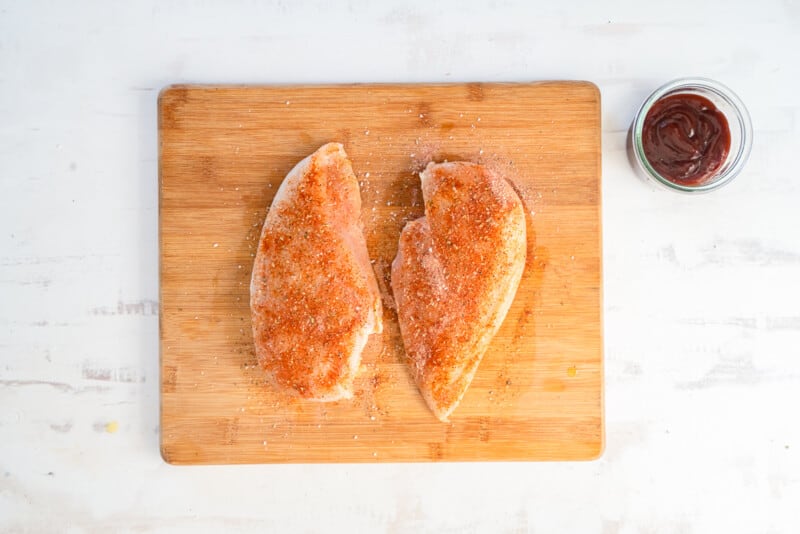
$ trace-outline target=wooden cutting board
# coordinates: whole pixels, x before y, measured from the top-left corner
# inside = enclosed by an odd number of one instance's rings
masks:
[[[600,174],[600,97],[596,86],[578,81],[516,84],[380,85],[250,87],[174,86],[164,90],[159,99],[161,414],[161,449],[165,461],[177,464],[301,462],[371,462],[486,460],[572,460],[596,458],[603,450]],[[343,142],[362,185],[363,219],[369,252],[385,297],[384,334],[370,337],[352,400],[323,404],[287,398],[266,385],[255,361],[249,313],[249,278],[260,229],[274,194],[287,172],[301,159],[329,140]],[[417,173],[429,160],[468,159],[497,168],[515,184],[527,208],[529,245],[526,269],[513,305],[478,370],[474,382],[448,424],[440,423],[429,411],[405,368],[403,347],[390,295],[389,269],[403,224],[424,212]]]

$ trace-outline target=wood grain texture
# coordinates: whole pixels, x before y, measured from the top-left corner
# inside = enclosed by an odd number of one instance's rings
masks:
[[[461,460],[571,460],[596,458],[603,449],[600,184],[600,97],[595,85],[579,82],[552,82],[528,84],[381,85],[252,87],[170,86],[159,99],[161,410],[161,449],[166,461],[179,464],[295,462],[450,461]],[[387,303],[384,334],[370,337],[353,400],[322,404],[287,398],[267,387],[255,362],[248,305],[250,271],[261,225],[278,185],[295,163],[329,140],[344,143],[361,183],[362,214],[369,251]],[[439,423],[427,409],[404,365],[402,345],[389,292],[389,269],[403,224],[423,214],[418,172],[429,160],[468,159],[494,167],[511,179],[525,203],[528,221],[528,262],[514,304],[482,363],[472,385],[449,424]]]

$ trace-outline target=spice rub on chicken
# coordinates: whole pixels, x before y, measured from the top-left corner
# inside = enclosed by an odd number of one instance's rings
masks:
[[[353,379],[360,366],[361,356],[369,335],[382,332],[382,304],[377,282],[369,260],[360,220],[361,203],[359,185],[342,145],[330,142],[298,163],[285,178],[275,196],[263,226],[251,278],[250,301],[254,340],[258,362],[272,382],[281,389],[311,400],[332,401],[353,396]]]
[[[428,164],[420,176],[426,215],[407,224],[401,233],[397,257],[393,260],[391,282],[398,313],[399,325],[409,367],[423,397],[437,418],[445,422],[464,396],[492,339],[506,316],[518,288],[526,260],[526,227],[523,206],[517,194],[506,180],[483,166],[467,162]]]

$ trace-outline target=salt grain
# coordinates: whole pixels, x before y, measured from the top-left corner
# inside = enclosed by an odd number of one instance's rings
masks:
[[[213,243],[213,248],[217,248],[219,245],[218,243]]]

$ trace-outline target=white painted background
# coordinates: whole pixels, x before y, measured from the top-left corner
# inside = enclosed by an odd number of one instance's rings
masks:
[[[704,2],[697,0],[551,3],[517,2],[341,2],[208,2],[0,1],[0,532],[298,532],[800,533],[800,85],[800,3],[796,1]],[[560,79],[592,79],[603,96],[603,156],[607,450],[601,461],[587,463],[258,466],[177,468],[164,464],[158,453],[157,182],[156,99],[159,88],[174,82],[224,82],[483,81]],[[634,177],[625,155],[626,130],[638,105],[650,91],[670,78],[703,75],[730,85],[748,105],[756,128],[753,155],[743,174],[728,188],[697,198],[651,188]]]

